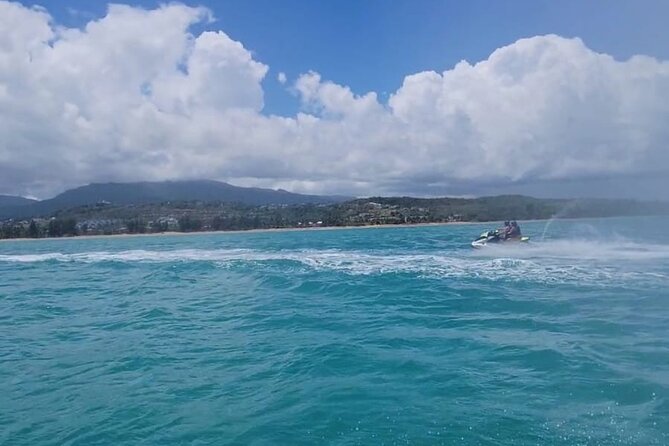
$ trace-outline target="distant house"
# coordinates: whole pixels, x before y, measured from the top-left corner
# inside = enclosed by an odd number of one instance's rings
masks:
[[[158,217],[157,222],[167,228],[168,231],[175,231],[179,229],[179,223],[178,219],[170,216],[166,216],[168,217]]]

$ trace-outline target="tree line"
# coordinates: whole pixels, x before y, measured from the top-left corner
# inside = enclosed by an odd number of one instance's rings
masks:
[[[73,218],[67,218],[63,219],[50,219],[47,224],[38,223],[34,220],[27,222],[13,222],[11,221],[0,224],[0,239],[19,238],[32,238],[55,237],[71,236],[80,235],[77,226],[77,221]]]
[[[661,202],[643,202],[628,200],[560,200],[542,199],[520,196],[499,196],[473,199],[449,198],[374,197],[327,205],[310,204],[281,206],[252,206],[232,203],[212,202],[184,202],[97,207],[85,206],[59,212],[49,219],[0,222],[0,238],[32,238],[125,233],[134,234],[157,233],[169,231],[194,232],[205,230],[220,231],[318,226],[343,226],[464,221],[489,221],[545,219],[557,216],[563,218],[669,214],[669,204]]]

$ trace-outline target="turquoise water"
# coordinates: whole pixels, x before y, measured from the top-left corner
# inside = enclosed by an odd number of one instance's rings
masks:
[[[488,226],[478,225],[32,241],[0,243],[0,445],[193,445],[216,444],[255,445],[405,445],[669,445],[669,235],[667,218],[638,218],[524,223],[523,230],[534,238],[532,246],[475,251],[467,243]]]

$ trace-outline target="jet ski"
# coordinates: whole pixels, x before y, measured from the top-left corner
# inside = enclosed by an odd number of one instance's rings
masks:
[[[525,243],[529,241],[531,237],[523,236],[514,238],[510,238],[506,239],[502,238],[501,234],[499,230],[490,230],[483,233],[470,244],[474,248],[481,248],[485,247],[489,245],[514,245],[518,243]]]

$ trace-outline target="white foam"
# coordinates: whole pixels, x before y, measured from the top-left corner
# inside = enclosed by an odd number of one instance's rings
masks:
[[[538,242],[532,242],[527,244],[511,246],[505,245],[490,246],[480,250],[475,251],[470,255],[478,257],[486,257],[503,255],[523,259],[568,259],[598,261],[627,260],[642,261],[646,260],[650,261],[669,260],[669,244],[643,244],[620,238],[612,241],[595,241],[589,240],[567,239]]]
[[[233,267],[236,263],[290,261],[312,271],[334,271],[355,275],[368,275],[390,273],[407,273],[427,277],[450,278],[484,278],[490,280],[505,280],[553,282],[588,282],[605,284],[621,280],[638,279],[666,281],[669,277],[665,272],[630,267],[637,261],[669,259],[669,246],[655,246],[624,243],[613,245],[587,243],[583,244],[572,241],[558,241],[520,247],[499,247],[472,252],[468,250],[441,254],[408,253],[393,251],[386,251],[373,253],[357,251],[318,250],[267,251],[243,249],[227,249],[207,250],[197,249],[156,251],[138,250],[111,252],[50,253],[19,255],[0,255],[0,262],[21,263],[44,262],[72,262],[89,263],[112,262],[136,263],[213,262],[224,267]]]
[[[246,250],[211,250],[190,249],[186,250],[162,250],[158,251],[134,250],[115,252],[100,251],[73,253],[51,253],[20,255],[0,255],[0,262],[13,262],[26,263],[50,261],[91,263],[104,262],[138,262],[153,263],[199,261],[220,261],[240,259],[246,259],[257,256],[257,252]]]

